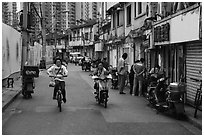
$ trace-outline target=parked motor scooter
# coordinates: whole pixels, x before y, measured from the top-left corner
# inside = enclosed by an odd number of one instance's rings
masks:
[[[145,95],[147,99],[152,106],[155,106],[156,102],[155,103],[155,98],[154,93],[153,93],[157,86],[159,81],[158,80],[163,77],[164,77],[165,72],[161,72],[156,74],[155,73],[151,74],[149,74],[146,80],[147,82],[148,88],[147,86],[147,91]],[[167,86],[166,84],[165,86]]]
[[[24,66],[23,71],[23,80],[22,95],[25,96],[23,97],[27,99],[28,98],[32,98],[32,95],[30,94],[34,93],[34,90],[33,89],[35,88],[34,81],[34,77],[39,77],[39,68],[36,66]]]
[[[96,91],[95,93],[96,93],[95,99],[96,97],[96,102],[99,104],[103,104],[105,108],[107,108],[107,104],[109,96],[108,97],[109,88],[108,83],[110,82],[107,82],[111,79],[112,79],[111,75],[109,75],[103,78],[101,78],[97,76],[92,76],[92,79],[96,81],[98,81],[96,85],[95,87],[94,85],[94,87]]]
[[[155,90],[158,83],[157,80],[159,79],[155,78],[157,77],[152,76],[148,77],[149,79],[148,80],[148,84],[147,91],[146,95],[145,95],[147,99],[152,106],[155,106],[156,102],[154,94],[154,90]]]
[[[182,82],[178,83],[170,83],[170,85],[168,85],[165,83],[168,78],[163,78],[165,77],[158,79],[158,83],[154,91],[153,92],[155,100],[156,105],[155,103],[154,105],[157,111],[157,113],[161,112],[170,111],[174,114],[175,114],[178,119],[179,117],[179,116],[184,114],[184,99],[183,101],[185,90],[185,83]]]
[[[111,88],[114,89],[118,89],[118,77],[117,68],[111,68],[111,73],[112,79],[111,80],[112,84]]]
[[[87,60],[89,61],[84,61],[82,68],[83,66],[83,70],[88,71],[86,70],[91,71],[91,61]]]

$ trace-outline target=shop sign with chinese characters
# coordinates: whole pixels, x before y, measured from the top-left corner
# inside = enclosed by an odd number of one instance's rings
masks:
[[[167,23],[160,26],[157,26],[154,30],[154,42],[161,42],[170,41],[170,25],[171,24]]]

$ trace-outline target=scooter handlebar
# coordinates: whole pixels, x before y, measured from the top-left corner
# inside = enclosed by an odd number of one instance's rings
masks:
[[[55,76],[57,75],[49,75],[49,77],[55,77],[53,78],[63,77],[67,77],[67,75]]]
[[[104,78],[101,78],[97,76],[92,76],[92,79],[97,80],[103,80],[101,81],[105,80],[109,80],[113,78],[108,76]]]

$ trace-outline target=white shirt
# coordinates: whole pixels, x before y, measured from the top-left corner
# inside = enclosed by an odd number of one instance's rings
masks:
[[[54,65],[47,70],[47,73],[50,75],[54,75],[54,76],[58,75],[67,76],[68,75],[68,71],[64,65],[61,65],[61,70],[59,66],[58,68],[58,66],[54,64]],[[62,78],[55,78],[55,80],[64,81],[64,77],[60,77]]]
[[[122,75],[124,75],[124,71],[125,73],[128,69],[127,62],[122,58],[121,57],[118,61],[118,73]],[[122,68],[122,69],[121,70],[121,68]]]

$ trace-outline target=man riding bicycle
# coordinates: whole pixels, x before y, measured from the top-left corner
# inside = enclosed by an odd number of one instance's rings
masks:
[[[57,58],[54,63],[53,66],[50,67],[47,71],[47,72],[49,76],[53,76],[55,81],[54,93],[53,94],[53,99],[56,99],[56,95],[57,91],[59,88],[60,85],[61,87],[63,98],[63,102],[66,103],[66,98],[65,83],[64,77],[65,77],[68,75],[68,71],[64,65],[62,65],[62,60],[59,58]]]

